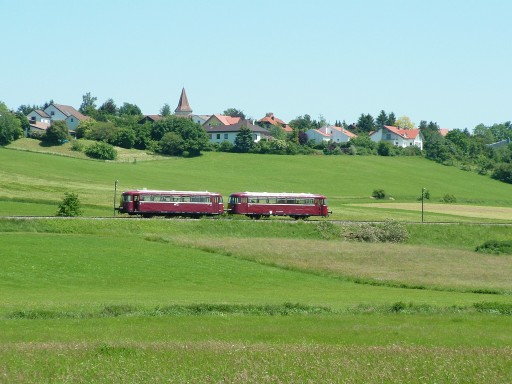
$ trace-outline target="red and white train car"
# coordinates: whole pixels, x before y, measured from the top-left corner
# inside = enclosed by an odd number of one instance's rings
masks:
[[[318,216],[327,217],[329,213],[327,203],[326,197],[318,194],[302,193],[278,193],[256,192],[238,192],[230,195],[228,206],[228,213],[233,214],[242,214],[257,219],[262,217],[279,216],[289,216],[295,218],[306,218],[312,216]]]
[[[123,192],[119,212],[131,215],[140,215],[144,217],[159,216],[180,216],[193,217],[221,215],[224,211],[223,198],[221,194],[213,192],[187,191],[177,191],[147,190],[132,190]]]

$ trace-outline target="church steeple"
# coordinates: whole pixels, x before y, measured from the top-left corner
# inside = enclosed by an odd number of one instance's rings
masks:
[[[177,108],[175,110],[175,115],[189,115],[193,112],[189,104],[187,96],[185,90],[185,88],[183,87],[179,101]]]

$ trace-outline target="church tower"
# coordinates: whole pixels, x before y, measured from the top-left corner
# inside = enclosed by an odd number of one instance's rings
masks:
[[[177,108],[175,110],[175,115],[187,116],[192,114],[192,110],[189,104],[187,96],[184,88],[183,87],[181,94]]]

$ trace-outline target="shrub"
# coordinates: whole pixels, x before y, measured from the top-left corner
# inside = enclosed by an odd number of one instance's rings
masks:
[[[317,224],[316,229],[322,238],[327,240],[334,239],[338,239],[340,238],[342,234],[341,229],[340,227],[330,222],[326,221],[322,221]]]
[[[486,253],[493,254],[512,254],[512,240],[501,241],[495,240],[490,240],[481,245],[477,246],[475,249],[476,252]]]
[[[84,144],[81,142],[77,140],[74,140],[71,145],[71,150],[73,151],[82,152],[84,149]]]
[[[457,201],[455,196],[451,194],[446,194],[441,198],[441,202],[446,203],[456,203],[456,201]]]
[[[60,204],[59,204],[57,213],[55,215],[65,217],[70,217],[81,216],[83,213],[78,195],[70,192],[65,192],[65,196]]]
[[[498,165],[494,171],[491,176],[494,179],[504,182],[512,184],[512,164],[505,163],[501,163],[503,164]]]
[[[386,194],[384,190],[382,189],[375,189],[372,194],[372,197],[376,199],[384,199],[386,198]]]
[[[363,242],[387,242],[398,243],[406,241],[408,239],[409,235],[405,227],[401,224],[392,220],[386,220],[385,222],[376,224],[374,223],[365,223],[355,227],[347,234],[344,236],[349,240],[355,240]]]
[[[226,140],[219,144],[219,149],[217,149],[221,152],[232,152],[234,145],[230,142]]]
[[[117,156],[117,152],[113,146],[105,142],[96,142],[86,148],[85,153],[89,157],[98,159],[107,160],[115,160]]]
[[[50,145],[61,144],[70,139],[69,131],[68,127],[64,121],[54,121],[47,129],[45,133],[42,137],[43,142]]]

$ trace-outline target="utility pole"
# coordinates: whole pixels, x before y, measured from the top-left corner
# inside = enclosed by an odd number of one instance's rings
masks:
[[[115,182],[114,195],[114,218],[116,215],[116,203],[117,187],[118,181],[116,178]]]
[[[424,221],[424,195],[425,189],[423,186],[422,191],[421,199],[422,203],[422,224]]]

